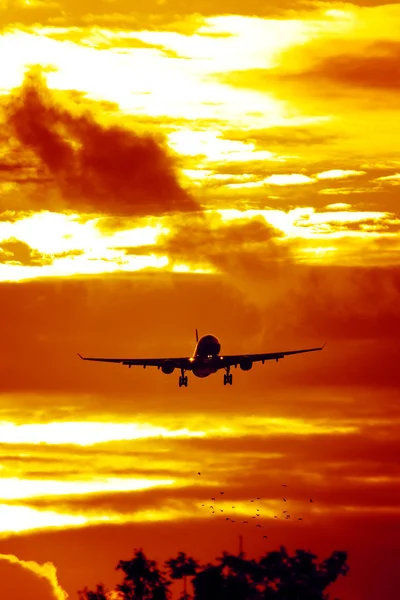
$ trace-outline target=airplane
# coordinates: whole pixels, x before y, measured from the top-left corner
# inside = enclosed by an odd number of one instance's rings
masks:
[[[288,355],[297,354],[322,350],[325,346],[314,348],[299,350],[258,354],[220,355],[221,346],[217,337],[209,334],[203,336],[199,339],[198,331],[196,328],[196,346],[192,357],[172,358],[147,358],[143,359],[133,358],[101,358],[85,357],[77,353],[82,360],[116,363],[120,363],[129,367],[134,366],[153,366],[161,369],[164,374],[172,374],[175,369],[180,369],[179,387],[188,387],[188,378],[184,372],[191,371],[196,377],[205,378],[221,369],[226,371],[223,381],[225,385],[232,385],[232,375],[229,368],[238,366],[244,371],[249,371],[255,362],[261,361],[263,365],[266,360],[274,360],[278,361]]]

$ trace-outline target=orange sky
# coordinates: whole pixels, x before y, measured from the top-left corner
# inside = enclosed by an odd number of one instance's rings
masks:
[[[349,552],[350,573],[331,590],[345,600],[373,600],[394,597],[400,523],[399,423],[400,251],[398,193],[400,181],[399,56],[400,5],[363,0],[358,3],[199,1],[94,2],[0,1],[0,305],[2,317],[0,453],[0,579],[30,587],[32,600],[76,598],[76,590],[102,582],[111,587],[119,580],[114,566],[141,545],[150,557],[162,561],[182,549],[205,561],[237,547],[240,532],[250,557],[282,545],[311,549],[323,557],[338,548]],[[234,371],[234,386],[222,386],[222,372],[202,381],[189,374],[189,388],[179,389],[176,371],[170,378],[155,370],[81,362],[75,352],[93,356],[187,356],[194,350],[194,328],[219,336],[223,353],[280,351],[328,344],[323,352],[254,367],[250,373]],[[268,542],[253,528],[235,526],[201,507],[224,489],[224,512],[232,505],[243,518],[251,516],[250,498],[258,495]],[[303,522],[272,518],[283,511],[282,482],[293,516],[303,516]],[[16,585],[1,592],[11,600],[20,593]]]

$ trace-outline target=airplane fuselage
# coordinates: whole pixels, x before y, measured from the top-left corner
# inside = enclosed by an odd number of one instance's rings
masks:
[[[193,365],[192,372],[196,377],[203,378],[217,372],[220,367],[219,365],[220,359],[219,353],[220,353],[221,346],[218,338],[212,335],[205,335],[198,340],[192,358]]]

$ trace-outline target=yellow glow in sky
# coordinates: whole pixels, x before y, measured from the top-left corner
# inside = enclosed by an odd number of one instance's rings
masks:
[[[365,171],[349,170],[337,169],[333,169],[316,174],[316,179],[336,179],[345,178],[353,176],[363,175],[366,174]]]
[[[63,514],[53,511],[42,511],[24,506],[14,506],[6,504],[0,504],[0,533],[13,532],[19,532],[50,527],[78,526],[87,524],[91,517]]]
[[[0,478],[0,499],[16,499],[40,497],[53,496],[61,496],[87,494],[124,491],[131,491],[148,489],[159,486],[167,486],[175,484],[173,479],[149,479],[108,477],[87,479],[83,481],[78,480],[74,481],[66,481],[60,472],[60,479],[55,480],[45,479],[36,479]]]
[[[274,174],[264,179],[264,182],[271,185],[285,186],[290,185],[299,185],[313,183],[314,179],[302,174],[290,173],[292,174]]]
[[[26,424],[18,425],[8,422],[0,422],[0,438],[3,443],[16,444],[26,443],[31,444],[76,444],[82,446],[88,446],[99,443],[122,440],[133,440],[160,437],[173,438],[188,437],[204,437],[205,431],[191,431],[186,428],[175,430],[170,430],[164,427],[143,423],[125,423],[93,422],[56,422],[40,424]]]

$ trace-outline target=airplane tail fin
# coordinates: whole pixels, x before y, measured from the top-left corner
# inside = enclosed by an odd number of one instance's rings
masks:
[[[200,341],[199,340],[198,329],[196,328],[195,332],[196,330],[196,342]]]

